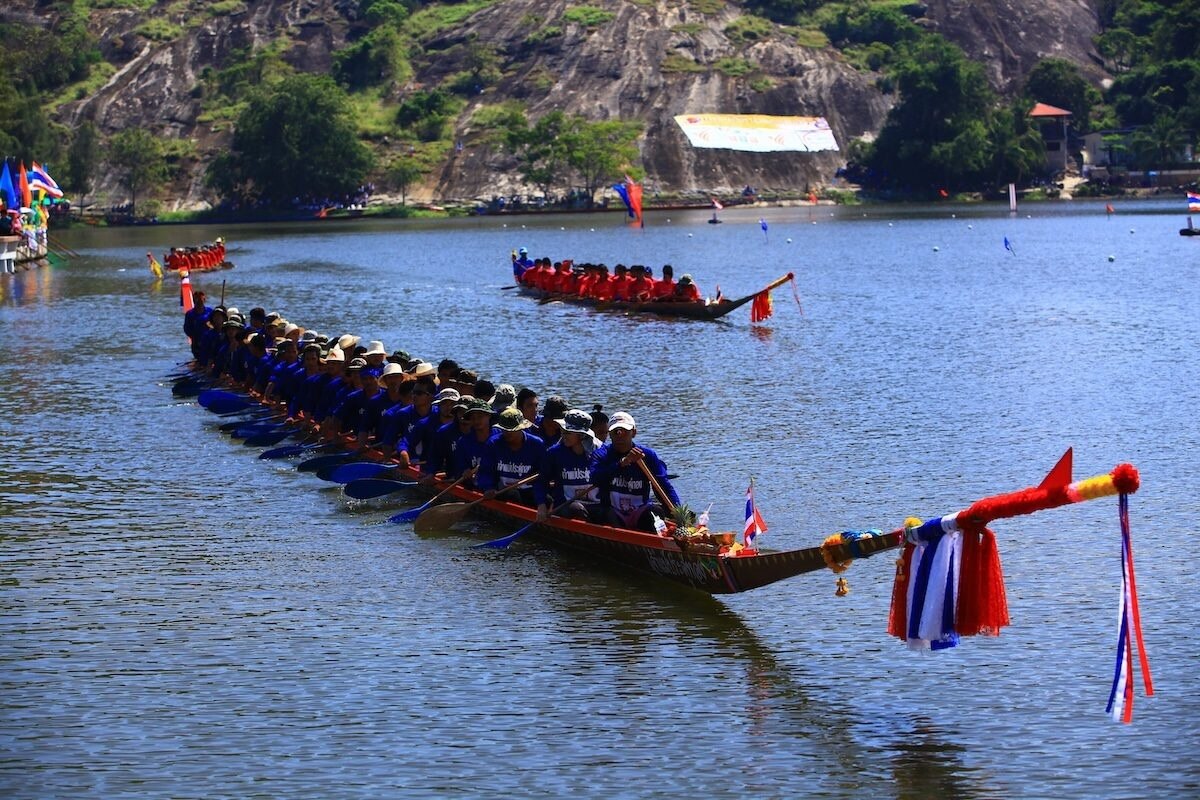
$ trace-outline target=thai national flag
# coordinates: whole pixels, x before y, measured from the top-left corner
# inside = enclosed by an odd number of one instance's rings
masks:
[[[42,166],[35,161],[28,173],[27,179],[32,190],[40,190],[55,198],[59,198],[63,197],[63,193],[60,187]]]
[[[746,515],[744,531],[744,543],[747,548],[752,547],[757,535],[767,531],[768,527],[755,505],[753,490],[753,481],[746,491]]]
[[[1188,191],[1187,194],[1187,198],[1189,211],[1200,212],[1200,193],[1192,192]]]

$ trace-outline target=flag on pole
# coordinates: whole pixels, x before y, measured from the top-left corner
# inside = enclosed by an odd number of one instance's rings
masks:
[[[752,479],[746,493],[746,504],[745,509],[746,517],[743,535],[745,547],[751,548],[757,536],[767,531],[768,527],[755,505],[753,489],[754,484]]]
[[[19,208],[19,200],[17,196],[16,188],[13,183],[7,160],[5,160],[0,171],[0,191],[8,208],[16,209]]]
[[[34,161],[28,175],[29,183],[31,190],[41,190],[51,197],[58,199],[63,197],[63,192],[59,186],[43,167],[38,162]]]
[[[1200,193],[1192,192],[1188,191],[1187,194],[1188,207],[1189,211],[1200,212]]]
[[[715,210],[723,210],[723,206],[715,196],[711,198],[712,205]]]
[[[20,195],[21,206],[28,208],[32,206],[32,194],[27,177],[27,173],[23,161],[19,165],[18,184]]]
[[[767,240],[768,238],[768,224],[765,218],[760,218],[759,221],[760,227],[764,234],[764,239]]]
[[[636,221],[643,228],[644,222],[642,215],[642,187],[634,181],[630,176],[626,175],[623,183],[613,184],[611,188],[618,194],[627,209],[628,216]]]
[[[1012,253],[1015,257],[1015,250],[1006,235],[1003,240],[1004,245],[1005,249]]]

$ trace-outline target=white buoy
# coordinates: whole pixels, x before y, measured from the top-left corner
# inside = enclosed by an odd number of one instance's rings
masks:
[[[815,220],[813,220],[811,224],[815,225],[817,224]]]
[[[968,229],[973,229],[973,224],[968,224]]]
[[[560,226],[560,231],[565,231],[565,226]]]
[[[590,232],[594,232],[595,231],[594,227],[592,228],[590,228]]]
[[[1109,255],[1107,260],[1111,263],[1115,261],[1115,256],[1113,255]]]
[[[888,225],[888,227],[893,227],[893,223],[889,222]]]
[[[1129,234],[1134,234],[1136,230],[1131,228],[1129,232],[1131,233]]]
[[[935,246],[932,248],[934,252],[939,252],[940,250],[941,249],[937,246]]]
[[[952,212],[951,217],[952,219],[956,219],[956,214],[953,214]]]
[[[692,238],[693,236],[693,234],[692,233],[688,233],[688,238]]]
[[[786,243],[792,243],[792,239],[791,238],[787,238],[786,241]]]
[[[502,228],[508,228],[507,223],[503,223],[502,226]]]

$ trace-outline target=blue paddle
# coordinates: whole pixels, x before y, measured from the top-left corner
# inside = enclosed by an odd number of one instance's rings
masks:
[[[207,389],[198,394],[198,403],[203,407],[214,413],[222,413],[236,411],[251,407],[256,402],[245,396],[232,393],[227,391],[214,389]]]
[[[315,472],[330,465],[339,465],[358,456],[348,452],[341,452],[332,454],[313,457],[301,462],[297,466],[297,470],[303,472]]]
[[[259,423],[253,422],[243,423],[234,429],[232,435],[236,438],[240,438],[245,439],[259,434],[272,433],[281,430],[294,430],[294,429],[279,422],[266,421]]]
[[[399,468],[399,464],[388,462],[361,461],[341,465],[330,473],[329,480],[336,483],[345,484],[355,480],[366,478],[375,478]]]
[[[235,432],[239,430],[265,430],[280,423],[270,417],[256,416],[243,416],[222,424],[218,426],[218,429],[224,432]],[[247,434],[242,434],[243,437]]]
[[[490,548],[495,549],[505,549],[514,541],[538,525],[539,521],[535,520],[510,535],[472,546],[472,549]],[[594,487],[588,486],[576,492],[574,497],[567,499],[549,511],[551,516],[591,490]]]
[[[418,481],[405,481],[377,478],[360,478],[346,483],[343,489],[346,496],[356,499],[371,499],[418,486]]]
[[[399,523],[412,522],[424,511],[429,508],[439,499],[453,488],[474,474],[475,469],[470,469],[444,489],[421,506],[404,511],[389,517],[388,522]]]
[[[272,446],[278,444],[285,439],[295,436],[303,432],[298,429],[292,428],[284,428],[286,429],[259,432],[245,438],[243,444],[247,446],[256,447]]]
[[[317,441],[316,443],[287,445],[265,451],[259,455],[258,459],[270,460],[281,459],[317,450],[327,446],[323,443]]]

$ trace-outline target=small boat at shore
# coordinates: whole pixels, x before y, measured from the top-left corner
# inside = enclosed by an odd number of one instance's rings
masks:
[[[618,311],[630,314],[644,314],[705,320],[716,320],[768,293],[795,278],[793,273],[788,273],[757,292],[737,299],[722,299],[697,302],[650,301],[646,302],[612,300],[604,301],[572,294],[548,291],[529,286],[518,285],[519,294],[538,299],[540,303],[558,302],[589,307],[604,311]]]

